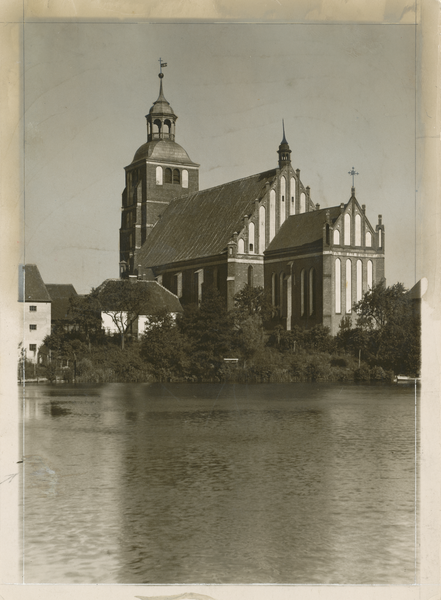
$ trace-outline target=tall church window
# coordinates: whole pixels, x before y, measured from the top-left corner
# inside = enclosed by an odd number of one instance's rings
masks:
[[[285,285],[285,277],[284,273],[281,273],[279,277],[279,293],[280,313],[280,317],[284,317],[285,315],[285,301],[284,303],[285,297],[284,289]]]
[[[197,293],[197,299],[198,305],[200,305],[202,301],[202,292],[204,280],[204,273],[203,268],[195,272],[196,277]]]
[[[351,219],[350,214],[346,213],[344,219],[344,244],[346,245],[350,245],[351,243]]]
[[[174,169],[173,172],[173,183],[176,184],[180,184],[181,180],[180,172],[179,169]]]
[[[254,231],[255,233],[255,227],[253,222],[249,222],[248,227],[248,233],[249,251],[250,253],[254,253],[255,243],[255,236]]]
[[[286,196],[286,181],[285,177],[282,176],[280,183],[280,202],[279,206],[280,212],[280,226],[282,225],[285,220],[286,216],[285,200]]]
[[[300,310],[301,316],[304,316],[305,310],[305,301],[306,287],[305,282],[306,274],[305,269],[302,269],[300,276]]]
[[[378,231],[379,249],[380,248],[382,247],[382,230],[380,229]]]
[[[337,229],[335,229],[333,233],[333,242],[335,245],[339,245],[340,243],[340,231]]]
[[[366,241],[366,247],[371,247],[372,245],[372,236],[370,232],[368,231],[367,230],[365,239]]]
[[[241,237],[238,241],[238,252],[239,254],[243,254],[244,252],[244,241]]]
[[[275,306],[276,306],[276,293],[277,281],[277,277],[276,273],[272,273],[271,284],[271,293],[272,305]]]
[[[306,197],[304,192],[303,191],[300,195],[300,208],[299,212],[303,214],[306,210]]]
[[[156,168],[156,185],[162,185],[163,183],[163,171],[162,167],[158,166]]]
[[[290,215],[294,215],[295,213],[295,188],[296,190],[295,184],[295,180],[292,176],[290,182],[290,192],[291,196],[290,209]]]
[[[275,235],[275,209],[276,195],[274,190],[271,190],[270,195],[270,217],[269,215],[270,222],[269,224],[270,228],[270,232],[269,241],[271,242]]]
[[[254,278],[253,267],[251,264],[248,268],[248,285],[251,287],[253,287],[254,283]]]
[[[170,168],[166,168],[165,171],[165,175],[164,179],[165,183],[172,183],[172,171]]]
[[[188,188],[188,172],[185,168],[182,172],[182,187],[184,188]]]
[[[259,253],[262,255],[265,249],[266,225],[266,219],[265,208],[264,206],[260,206],[259,211]]]
[[[362,298],[362,262],[361,260],[357,260],[356,269],[356,301],[359,302]]]
[[[346,307],[346,312],[347,314],[351,313],[352,307],[352,287],[351,272],[352,264],[350,259],[346,259],[346,297],[345,301]]]
[[[373,264],[371,260],[369,260],[367,264],[367,285],[368,289],[372,289],[373,283]]]
[[[309,272],[309,314],[310,316],[314,314],[315,294],[315,269],[311,268]]]
[[[183,276],[182,272],[180,272],[176,274],[176,294],[178,298],[182,298],[183,290],[182,282],[183,278]]]
[[[286,327],[287,331],[291,331],[292,309],[292,277],[290,274],[287,278],[286,285]]]
[[[355,245],[357,246],[361,246],[361,218],[360,214],[356,214],[355,219]]]
[[[335,261],[335,313],[341,313],[341,261],[337,258]]]

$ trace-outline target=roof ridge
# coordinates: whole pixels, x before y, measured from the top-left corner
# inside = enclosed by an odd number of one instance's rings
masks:
[[[197,195],[197,194],[213,190],[236,183],[239,181],[244,181],[251,178],[264,175],[268,173],[274,172],[274,175],[276,175],[276,170],[275,168],[260,173],[256,173],[252,175],[240,178],[214,186],[183,195],[173,198],[171,202],[178,200],[189,197]]]

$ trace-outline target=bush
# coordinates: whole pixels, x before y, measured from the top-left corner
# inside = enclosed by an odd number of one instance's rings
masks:
[[[368,366],[364,364],[358,368],[354,370],[354,379],[357,381],[369,381],[371,376],[370,370]]]

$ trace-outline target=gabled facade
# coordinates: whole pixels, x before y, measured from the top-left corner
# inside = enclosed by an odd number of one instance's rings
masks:
[[[32,362],[38,362],[39,353],[39,349],[43,344],[44,338],[51,333],[51,298],[44,283],[37,266],[33,264],[20,265],[19,280],[19,301],[22,305],[23,314],[22,322],[23,326],[22,347],[25,353],[26,359]]]
[[[360,206],[355,196],[356,189],[352,188],[352,195],[347,203],[327,209],[318,210],[313,213],[292,217],[286,222],[265,253],[265,287],[271,291],[272,301],[277,311],[275,322],[281,324],[288,330],[295,326],[306,328],[321,324],[330,328],[332,334],[337,334],[342,317],[351,317],[354,303],[358,302],[366,291],[384,278],[384,264],[385,238],[381,215],[375,228],[370,223],[366,216],[365,205]]]

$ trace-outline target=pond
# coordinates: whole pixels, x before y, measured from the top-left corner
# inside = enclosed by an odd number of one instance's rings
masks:
[[[292,384],[249,385],[227,384],[155,384],[27,385],[25,394],[24,487],[24,570],[26,583],[263,583],[330,584],[415,583],[416,469],[417,399],[414,387],[343,384]]]

